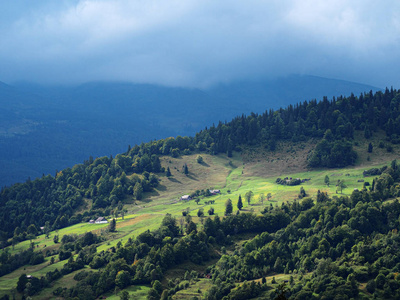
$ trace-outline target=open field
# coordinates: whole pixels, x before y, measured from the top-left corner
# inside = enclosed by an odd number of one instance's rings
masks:
[[[130,299],[145,300],[147,299],[147,295],[150,288],[149,286],[141,285],[134,285],[136,286],[131,286],[125,289],[123,289],[129,293]],[[108,293],[104,295],[106,299],[113,300],[118,300],[120,299],[120,295],[122,291],[121,291],[116,294],[114,293]]]

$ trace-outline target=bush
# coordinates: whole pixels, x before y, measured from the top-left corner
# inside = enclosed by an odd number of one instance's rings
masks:
[[[65,251],[61,250],[59,254],[59,257],[60,261],[65,260],[71,257],[71,255],[72,255],[70,251]]]
[[[37,252],[39,253],[34,253],[30,260],[30,264],[32,265],[36,265],[44,262],[44,254],[43,256],[42,252]]]

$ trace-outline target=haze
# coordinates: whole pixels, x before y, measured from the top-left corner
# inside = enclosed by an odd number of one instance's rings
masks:
[[[253,1],[212,1],[204,0],[166,1],[140,0],[94,1],[33,1],[0,1],[0,81],[8,82],[27,81],[45,84],[64,84],[103,80],[153,83],[172,86],[205,87],[218,83],[244,79],[271,78],[293,74],[305,74],[354,81],[381,87],[400,85],[398,70],[400,66],[400,1]]]

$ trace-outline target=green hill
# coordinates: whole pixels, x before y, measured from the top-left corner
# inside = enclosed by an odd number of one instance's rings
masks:
[[[335,294],[357,297],[397,297],[397,234],[400,212],[396,198],[400,194],[398,183],[400,172],[395,160],[400,150],[397,140],[397,90],[387,90],[361,98],[344,98],[332,101],[311,102],[275,112],[240,117],[199,132],[195,137],[168,138],[136,146],[115,157],[90,158],[82,164],[60,171],[55,177],[49,176],[2,189],[1,195],[2,249],[0,255],[0,293],[20,297],[24,294],[40,299],[56,297],[92,299],[125,289],[131,294],[152,299],[165,298],[167,294],[173,298],[235,299],[268,297],[282,280],[289,280],[286,286],[295,297],[330,297]],[[89,220],[99,217],[116,218],[116,229],[109,231],[109,224],[89,224]],[[232,204],[232,212],[226,211],[229,198]],[[180,198],[188,194],[194,199],[186,201]],[[237,204],[240,196],[244,206],[239,210]],[[316,156],[322,166],[314,167]],[[375,176],[365,178],[366,170]],[[220,190],[213,196],[209,190]],[[271,283],[271,277],[276,277],[277,283]],[[261,284],[265,276],[267,284]],[[371,105],[373,113],[368,115]]]

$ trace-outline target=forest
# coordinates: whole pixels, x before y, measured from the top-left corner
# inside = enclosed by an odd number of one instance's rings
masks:
[[[80,282],[73,288],[59,289],[55,295],[70,299],[93,299],[116,288],[123,289],[132,284],[147,284],[152,286],[147,299],[168,299],[189,285],[190,281],[206,276],[212,279],[213,285],[202,297],[206,299],[247,299],[261,296],[273,299],[277,294],[265,277],[279,273],[299,275],[301,280],[290,280],[278,292],[294,299],[348,299],[366,296],[360,294],[359,283],[364,283],[369,294],[378,298],[400,298],[400,282],[398,276],[400,261],[398,256],[400,205],[396,197],[400,196],[400,168],[395,160],[389,166],[367,170],[366,176],[376,176],[369,187],[365,184],[363,190],[355,190],[350,197],[329,196],[321,191],[316,195],[302,195],[302,199],[288,202],[278,206],[267,206],[260,215],[249,212],[233,214],[229,210],[224,217],[209,216],[201,227],[192,221],[190,214],[185,216],[185,225],[180,227],[176,218],[167,214],[158,230],[144,232],[124,244],[120,243],[108,251],[96,252],[96,245],[102,238],[94,234],[63,236],[58,254],[60,261],[69,260],[61,269],[48,272],[45,276],[28,281],[25,275],[20,277],[16,290],[31,297],[62,276],[89,266],[76,275]],[[101,215],[114,215],[123,212],[125,201],[141,202],[159,183],[159,178],[169,171],[161,166],[160,158],[166,156],[174,158],[194,153],[225,154],[229,157],[247,147],[261,146],[268,151],[275,152],[278,141],[305,142],[315,139],[317,144],[308,157],[308,168],[335,168],[354,165],[358,154],[353,150],[355,131],[362,131],[366,140],[381,130],[386,134],[386,151],[391,152],[391,146],[400,143],[400,93],[392,88],[385,91],[354,96],[305,102],[279,110],[239,117],[203,130],[192,137],[172,137],[128,147],[127,152],[111,157],[90,158],[80,164],[41,178],[3,188],[0,194],[0,227],[1,249],[25,240],[33,240],[37,235],[87,221]],[[55,254],[36,252],[33,248],[14,255],[2,250],[0,258],[0,277],[24,265],[43,263],[45,256]],[[167,283],[161,283],[167,270],[187,260],[199,265],[212,260],[218,260],[203,274],[194,272]],[[224,249],[233,245],[235,237],[244,234],[253,234],[252,238],[228,255]]]

